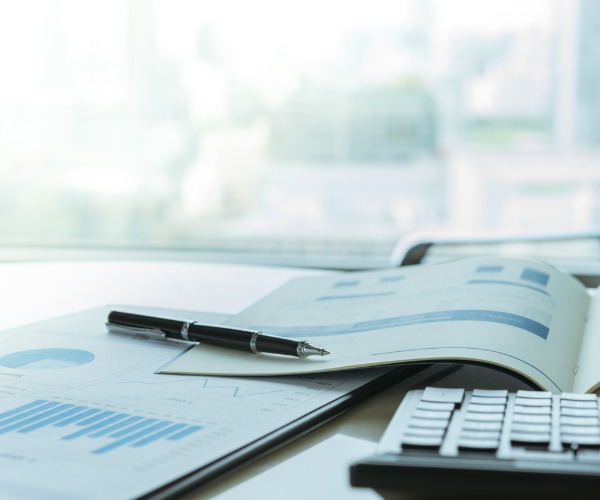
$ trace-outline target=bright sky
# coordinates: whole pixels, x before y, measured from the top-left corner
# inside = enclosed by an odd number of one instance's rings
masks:
[[[428,6],[424,0],[266,0],[157,0],[155,22],[164,38],[161,43],[178,50],[195,46],[191,38],[196,36],[198,26],[209,22],[223,38],[233,45],[272,51],[274,41],[294,53],[316,54],[328,50],[340,34],[349,29],[389,26],[403,27],[411,22],[412,13]],[[111,0],[81,3],[77,0],[25,0],[17,2],[0,2],[0,38],[3,55],[18,58],[20,54],[24,55],[43,38],[50,23],[59,19],[63,27],[73,31],[79,26],[84,30],[89,30],[91,20],[105,36],[107,27],[114,28],[128,18],[127,3]],[[430,0],[436,28],[446,32],[469,31],[491,32],[508,29],[517,29],[535,24],[549,24],[554,0]],[[113,35],[104,37],[104,44],[110,46],[114,40]],[[561,3],[573,0],[556,0]]]
[[[555,2],[551,0],[502,0],[498,1],[480,0],[436,0],[435,13],[438,26],[448,32],[458,32],[462,31],[491,33],[501,31],[522,29],[534,25],[546,26],[552,22],[552,15]]]
[[[81,68],[85,68],[90,77],[95,77],[88,69],[100,71],[105,76],[125,71],[128,61],[129,28],[132,22],[151,34],[155,26],[159,50],[168,58],[178,60],[186,66],[198,59],[198,34],[201,27],[208,26],[215,36],[219,51],[224,54],[240,76],[249,81],[274,80],[287,73],[292,80],[295,69],[328,65],[338,56],[347,33],[363,30],[379,36],[388,27],[403,29],[413,23],[415,18],[431,15],[432,31],[441,47],[447,45],[446,39],[459,32],[480,32],[491,33],[551,23],[552,8],[556,2],[570,2],[574,0],[429,0],[337,0],[156,0],[154,15],[141,4],[131,20],[130,4],[121,0],[82,1],[78,0],[24,0],[0,3],[0,64],[10,70],[0,84],[0,91],[10,89],[9,93],[30,93],[29,84],[36,85],[54,71],[51,65],[62,64],[74,65],[82,76]],[[68,63],[58,60],[52,47],[63,47]],[[390,66],[386,58],[381,55],[381,64]]]
[[[277,58],[286,58],[289,62],[326,61],[338,53],[344,34],[362,29],[380,33],[384,27],[403,28],[410,26],[415,17],[429,17],[435,38],[444,40],[458,32],[489,33],[517,30],[532,26],[548,26],[552,21],[552,13],[555,2],[569,2],[573,0],[429,0],[359,0],[219,0],[199,2],[195,0],[164,0],[156,2],[156,22],[159,29],[160,44],[168,53],[181,55],[194,50],[199,25],[209,25],[219,40],[220,48],[239,64],[243,59],[259,68]]]

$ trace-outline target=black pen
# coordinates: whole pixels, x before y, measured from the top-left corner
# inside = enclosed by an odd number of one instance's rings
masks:
[[[330,354],[327,350],[314,346],[305,341],[294,340],[268,335],[256,330],[250,330],[227,326],[202,324],[194,321],[186,321],[148,316],[116,311],[110,311],[106,325],[108,330],[114,333],[123,333],[140,336],[144,338],[172,339],[199,343],[254,353],[269,353],[293,356],[304,358],[314,355],[325,355]]]

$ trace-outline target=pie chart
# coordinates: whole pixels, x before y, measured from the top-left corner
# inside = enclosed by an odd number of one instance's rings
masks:
[[[41,370],[70,368],[86,364],[95,359],[94,353],[84,350],[64,348],[45,348],[43,349],[37,349],[18,351],[0,357],[0,366],[7,368],[33,370]]]

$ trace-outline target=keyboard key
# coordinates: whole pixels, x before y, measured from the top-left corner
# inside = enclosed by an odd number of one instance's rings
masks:
[[[598,418],[590,417],[583,417],[569,416],[561,415],[560,420],[561,424],[572,425],[596,426],[600,423]]]
[[[417,418],[434,419],[438,419],[449,420],[451,416],[451,411],[433,411],[416,409],[413,413],[413,417]]]
[[[551,424],[543,424],[521,423],[517,422],[512,424],[512,431],[516,432],[535,433],[542,433],[547,434],[551,432]]]
[[[538,398],[531,398],[517,397],[515,400],[515,405],[521,406],[532,407],[550,407],[552,403],[552,399]]]
[[[461,389],[452,389],[444,388],[426,387],[420,399],[424,401],[436,402],[440,402],[453,403],[460,404],[463,399],[465,390]]]
[[[576,435],[600,436],[600,427],[594,426],[581,426],[561,425],[560,429],[562,434],[569,435],[567,434]]]
[[[443,437],[445,433],[445,429],[427,428],[408,427],[405,431],[404,435],[419,436]]]
[[[420,400],[417,405],[417,408],[422,410],[445,411],[453,411],[455,407],[455,403],[446,403],[434,402],[424,401]]]
[[[547,406],[546,407],[532,406],[515,406],[513,410],[515,414],[523,414],[546,415],[551,415],[551,407]]]
[[[460,434],[460,439],[466,439],[473,440],[471,439],[492,440],[499,440],[500,436],[500,431],[475,431],[467,430],[463,429]]]
[[[596,401],[578,400],[561,399],[560,403],[561,407],[575,408],[592,409],[598,409],[598,404]]]
[[[552,393],[547,391],[536,391],[518,390],[516,394],[517,398],[520,398],[550,400],[552,397]]]
[[[402,441],[401,445],[411,447],[435,448],[439,448],[442,442],[442,437],[432,436],[421,436],[405,435]]]
[[[506,410],[504,405],[498,405],[488,404],[490,405],[472,404],[470,403],[468,407],[468,412],[491,413],[502,413]]]
[[[502,422],[504,419],[504,413],[484,413],[472,412],[468,412],[464,415],[466,420],[470,420],[484,422]]]
[[[505,405],[507,401],[507,397],[486,397],[472,396],[470,400],[471,405],[472,404],[495,405]]]
[[[561,443],[571,445],[573,444],[583,446],[600,446],[600,435],[589,435],[567,434],[561,434]]]
[[[482,421],[464,420],[462,428],[466,430],[496,431],[502,430],[502,421],[493,421],[489,422],[487,421]]]
[[[589,394],[569,393],[565,393],[561,394],[561,400],[587,401],[597,401],[597,396],[594,394]]]
[[[516,422],[532,424],[551,424],[551,415],[549,414],[544,415],[524,414],[518,414],[514,413],[512,417],[512,422]]]
[[[598,417],[599,413],[597,409],[580,408],[576,408],[562,407],[560,413],[562,415],[569,416],[592,417]]]
[[[549,444],[550,440],[550,433],[538,433],[516,432],[511,432],[511,442],[518,444]]]
[[[497,439],[481,440],[483,439],[473,439],[459,438],[458,443],[459,448],[465,450],[496,450],[499,445],[499,440]]]
[[[508,398],[508,390],[490,390],[474,389],[472,392],[472,397],[487,397],[485,398],[493,397],[497,397]]]
[[[446,420],[428,419],[416,418],[412,417],[409,423],[409,427],[414,427],[432,429],[446,429],[448,425],[448,421]]]

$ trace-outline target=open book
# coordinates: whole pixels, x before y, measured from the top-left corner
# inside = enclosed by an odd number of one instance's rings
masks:
[[[508,370],[544,389],[554,392],[592,392],[600,386],[600,298],[594,299],[580,282],[566,273],[542,261],[504,257],[465,259],[442,264],[306,277],[292,280],[231,320],[230,324],[260,330],[270,334],[306,340],[332,352],[329,356],[304,359],[273,355],[255,355],[198,345],[161,369],[161,373],[259,376],[310,373],[407,362],[476,362]]]

